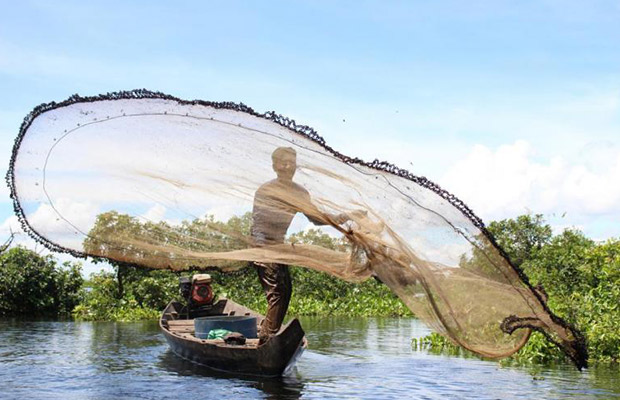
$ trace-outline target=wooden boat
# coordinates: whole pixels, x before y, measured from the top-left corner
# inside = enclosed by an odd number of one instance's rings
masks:
[[[173,301],[163,311],[160,321],[160,327],[172,351],[180,357],[214,370],[240,374],[267,376],[280,376],[289,372],[307,345],[305,334],[298,320],[294,319],[283,326],[277,334],[272,337],[265,343],[258,345],[258,339],[247,339],[245,345],[226,344],[223,339],[201,339],[194,336],[194,318],[206,316],[255,316],[259,325],[265,317],[229,299],[221,299],[211,306],[189,314],[186,307],[179,302]]]

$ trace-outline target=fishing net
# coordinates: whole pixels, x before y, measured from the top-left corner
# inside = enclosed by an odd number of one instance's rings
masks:
[[[532,288],[523,272],[511,264],[480,221],[464,203],[428,180],[384,162],[367,162],[340,154],[325,143],[314,130],[271,112],[259,114],[243,104],[185,101],[161,94],[142,90],[85,98],[74,96],[63,102],[40,105],[26,117],[15,145],[8,178],[16,211],[27,233],[53,250],[80,256],[93,256],[151,268],[179,270],[214,267],[229,271],[247,266],[248,262],[289,264],[315,269],[355,283],[374,276],[387,285],[423,321],[456,344],[485,357],[498,358],[513,354],[527,342],[532,329],[543,332],[580,367],[587,365],[584,338],[548,309],[543,292]],[[289,234],[317,224],[344,245],[295,242]]]

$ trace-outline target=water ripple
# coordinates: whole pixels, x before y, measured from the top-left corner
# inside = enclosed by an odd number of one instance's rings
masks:
[[[215,373],[178,358],[168,348],[155,323],[93,323],[5,320],[0,335],[0,391],[2,399],[204,399],[208,398],[329,399],[353,398],[358,399],[524,399],[597,399],[620,398],[620,373],[618,368],[599,367],[580,373],[569,365],[531,368],[501,367],[494,362],[435,355],[411,350],[411,338],[423,336],[429,331],[415,319],[377,318],[302,318],[302,324],[306,330],[310,345],[291,376],[275,379],[250,378]]]

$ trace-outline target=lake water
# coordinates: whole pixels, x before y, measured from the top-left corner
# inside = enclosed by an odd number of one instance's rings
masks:
[[[415,319],[378,318],[301,318],[309,341],[309,348],[300,359],[292,375],[279,379],[245,378],[212,373],[176,357],[169,349],[155,322],[127,323],[101,323],[0,320],[0,399],[234,399],[253,398],[294,399],[357,398],[366,399],[597,399],[620,398],[620,370],[612,367],[593,368],[581,373],[569,365],[549,367],[501,367],[495,362],[466,358],[431,355],[426,352],[411,350],[411,338],[425,335],[429,331]]]

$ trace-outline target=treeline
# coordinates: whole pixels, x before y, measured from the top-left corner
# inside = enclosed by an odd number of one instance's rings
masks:
[[[147,261],[155,264],[173,262],[178,265],[183,262],[170,255],[145,250],[139,246],[115,246],[115,240],[124,237],[149,239],[197,251],[229,250],[243,248],[246,244],[240,237],[249,237],[252,218],[252,213],[232,217],[227,222],[215,221],[212,217],[183,222],[178,226],[173,227],[164,222],[144,223],[135,218],[112,211],[99,215],[84,246],[90,254],[110,255],[114,253],[114,258]],[[103,273],[94,275],[91,279],[91,289],[73,313],[76,318],[88,320],[125,320],[145,318],[155,318],[170,300],[178,297],[178,279],[181,275],[188,276],[191,272],[176,273],[133,268],[117,263],[112,263],[116,273]],[[289,308],[289,315],[305,315],[400,316],[411,315],[410,311],[388,288],[376,281],[372,280],[359,284],[351,284],[328,275],[297,267],[291,267],[293,294]],[[259,312],[266,312],[266,300],[255,270],[247,267],[248,262],[234,262],[241,269],[236,272],[223,273],[212,270],[214,292],[224,297],[229,297]],[[318,230],[311,230],[291,235],[288,240],[294,243],[312,244],[336,250],[345,250],[349,245],[345,239],[336,239]]]
[[[541,215],[523,215],[515,218],[490,223],[488,229],[495,237],[499,245],[507,252],[514,264],[523,269],[533,285],[541,285],[548,295],[548,305],[552,311],[582,331],[587,339],[590,361],[616,362],[620,360],[620,239],[611,239],[604,243],[596,243],[577,230],[568,229],[555,236]],[[512,361],[541,363],[562,360],[564,356],[557,347],[535,332],[524,348],[512,357]],[[432,348],[450,352],[462,352],[441,336],[433,334],[421,340]]]
[[[556,236],[541,215],[524,215],[516,218],[493,222],[487,227],[515,264],[524,270],[534,285],[541,285],[547,293],[549,306],[554,312],[580,329],[587,338],[591,361],[619,361],[620,355],[620,240],[610,240],[604,243],[596,243],[577,230],[566,230]],[[192,272],[177,273],[133,268],[120,264],[113,265],[115,271],[93,274],[86,283],[82,281],[79,265],[66,263],[60,266],[52,257],[41,257],[28,250],[17,247],[0,254],[0,315],[54,315],[68,313],[81,320],[122,320],[155,319],[168,301],[178,298],[178,277]],[[321,273],[302,268],[292,267],[293,293],[288,315],[407,316],[411,313],[386,286],[372,279],[360,284],[351,284]],[[214,289],[218,295],[231,298],[260,312],[266,309],[264,294],[253,269],[247,267],[237,272],[225,274],[213,271]],[[561,352],[541,336],[534,334],[528,343],[513,359],[522,362],[546,362],[563,358]],[[347,244],[318,231],[311,230],[293,236],[290,240],[336,248]],[[432,335],[424,340],[437,349],[451,349],[450,344],[440,336]],[[249,218],[232,218],[227,224],[232,229],[243,231],[249,229]]]
[[[145,319],[156,319],[163,308],[173,299],[179,300],[178,279],[182,276],[191,276],[194,270],[177,273],[166,270],[153,270],[133,267],[120,263],[111,262],[114,272],[100,272],[91,275],[88,281],[82,281],[79,264],[67,264],[60,266],[50,257],[41,257],[27,249],[17,247],[0,256],[0,279],[7,284],[0,287],[0,315],[46,315],[71,314],[75,319],[91,321],[129,321]],[[292,266],[291,271],[293,286],[293,294],[289,308],[289,315],[407,316],[412,315],[408,308],[384,285],[372,279],[360,284],[351,284],[323,273]],[[263,314],[268,306],[255,269],[247,267],[235,272],[224,273],[216,271],[209,271],[213,278],[213,287],[217,296],[228,297]],[[310,230],[292,235],[289,239],[297,243],[315,244],[334,249],[348,246],[343,239],[336,239],[318,230]],[[47,296],[53,296],[58,299],[65,299],[62,307],[22,307],[20,303],[31,302],[42,297],[36,294],[41,286],[46,287]],[[248,234],[251,218],[250,214],[232,218],[223,226],[217,228],[221,231],[235,231]],[[110,220],[135,230],[134,221],[112,214],[102,214],[95,229],[110,228]],[[54,286],[49,282],[70,272],[72,277],[79,280],[67,290],[60,285]],[[183,225],[185,229],[199,233],[202,222],[214,225],[213,221],[203,222],[196,220]],[[17,255],[22,258],[21,263],[10,261]]]
[[[104,272],[92,275],[89,282],[90,290],[85,296],[83,302],[74,309],[73,314],[76,318],[84,320],[118,320],[155,319],[168,302],[173,299],[179,300],[178,279],[181,276],[190,276],[192,272],[175,273],[168,271],[140,269],[116,264],[114,273]],[[411,316],[409,309],[384,285],[373,279],[360,284],[351,284],[323,273],[292,266],[291,271],[293,286],[293,294],[289,308],[288,315],[340,315],[363,316]],[[249,266],[236,272],[223,273],[216,271],[209,271],[213,279],[213,287],[216,295],[230,298],[263,314],[267,307],[266,300],[255,270]],[[332,247],[340,245],[337,241],[328,235],[316,230],[311,230],[293,235],[292,239],[299,243],[309,243]]]
[[[5,249],[0,256],[0,315],[52,316],[71,313],[84,298],[83,281],[80,264],[66,263],[59,265],[52,256],[41,256],[34,252],[21,247],[14,247],[9,249]]]

